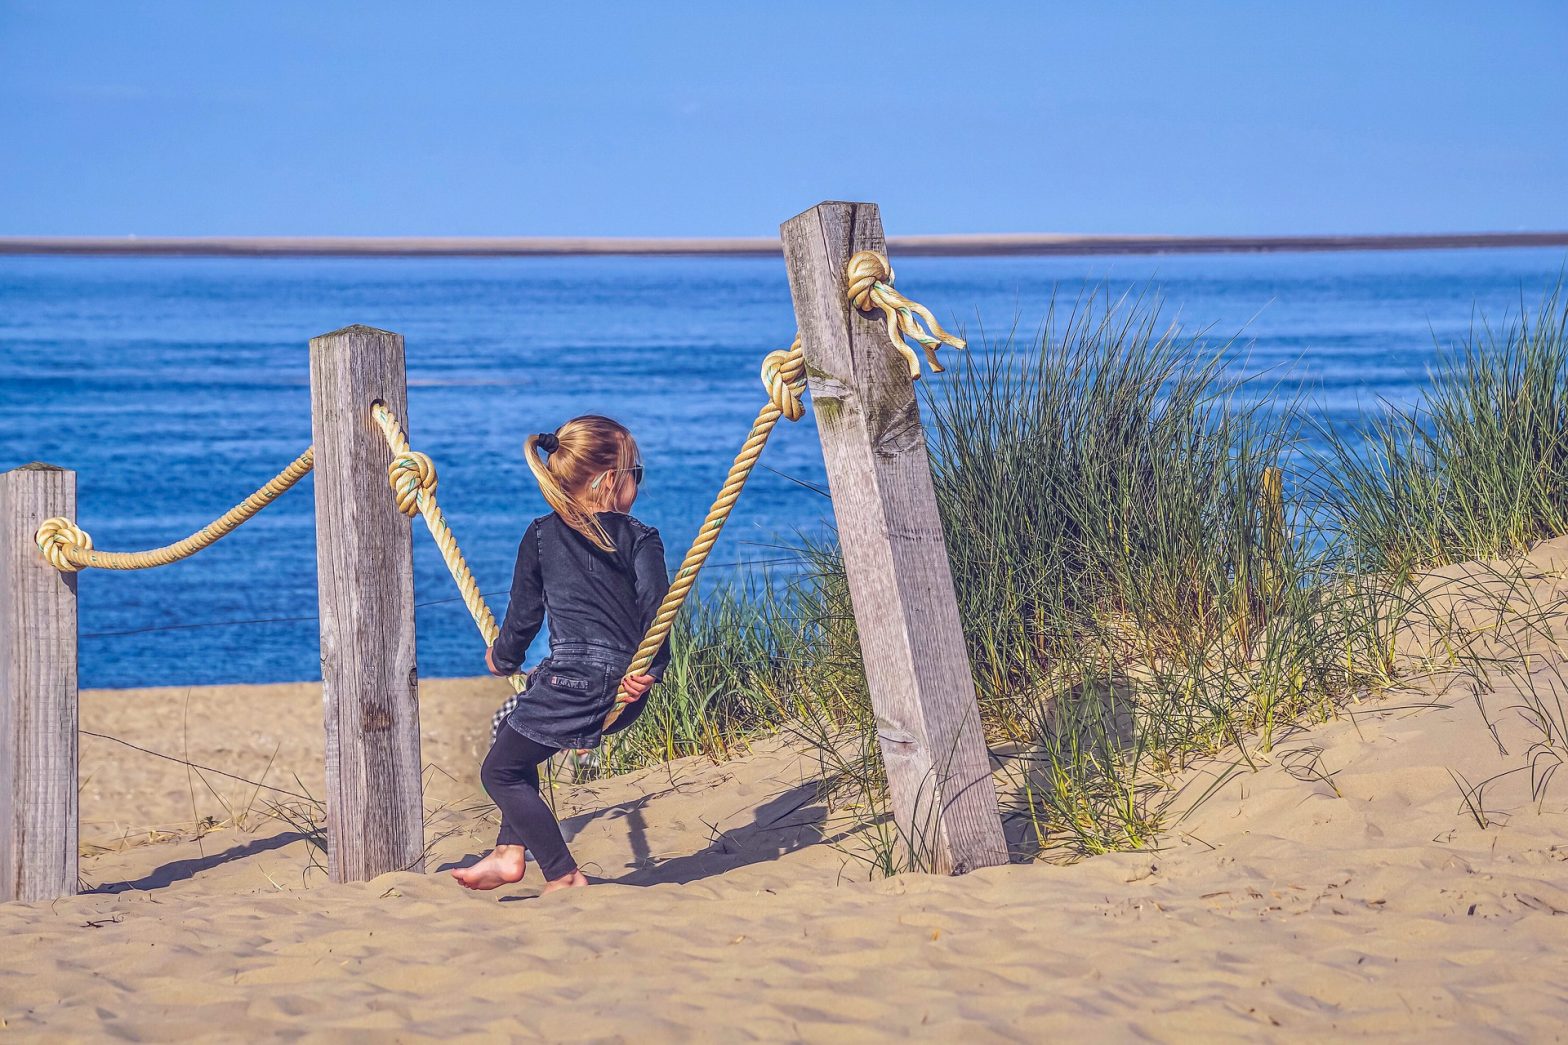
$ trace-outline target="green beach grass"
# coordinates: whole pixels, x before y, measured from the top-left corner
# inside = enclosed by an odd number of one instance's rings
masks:
[[[1537,540],[1568,532],[1568,493],[1562,485],[1568,460],[1568,304],[1559,290],[1497,331],[1482,319],[1460,346],[1442,346],[1431,390],[1420,405],[1390,408],[1350,432],[1323,431],[1330,453],[1321,470],[1321,502],[1346,549],[1363,570],[1397,573],[1472,559],[1490,558],[1522,552]]]

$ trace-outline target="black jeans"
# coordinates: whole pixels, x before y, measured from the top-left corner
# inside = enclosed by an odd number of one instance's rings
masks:
[[[500,811],[501,823],[496,845],[524,845],[538,864],[546,880],[551,882],[576,870],[576,864],[567,847],[558,822],[540,792],[539,766],[559,751],[526,737],[509,725],[502,724],[480,770],[481,783]]]

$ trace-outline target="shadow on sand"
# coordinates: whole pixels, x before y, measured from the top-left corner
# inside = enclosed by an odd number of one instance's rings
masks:
[[[721,874],[742,866],[769,861],[818,842],[836,840],[824,837],[825,806],[818,804],[818,785],[811,781],[778,794],[753,810],[751,823],[721,829],[713,824],[710,844],[700,852],[666,858],[655,857],[649,842],[645,809],[659,795],[651,794],[568,818],[561,825],[568,840],[578,837],[586,826],[600,820],[625,820],[630,859],[625,867],[617,869],[586,860],[582,866],[584,873],[599,881],[625,885],[682,884]],[[471,854],[459,860],[443,863],[438,870],[444,871],[477,863],[482,854]]]
[[[106,882],[86,891],[94,893],[116,893],[134,890],[149,890],[163,888],[176,882],[188,880],[203,872],[232,861],[241,860],[262,853],[276,850],[305,839],[305,835],[294,831],[286,831],[266,838],[257,838],[212,854],[190,859],[174,861],[156,868],[142,878],[117,882]]]
[[[603,880],[625,885],[682,884],[721,874],[746,865],[770,861],[824,840],[825,807],[817,803],[819,788],[813,781],[778,794],[753,810],[751,823],[723,829],[710,825],[712,836],[708,847],[696,853],[661,859],[649,852],[642,802],[632,803],[625,813],[632,851],[631,866],[617,875],[606,873]]]

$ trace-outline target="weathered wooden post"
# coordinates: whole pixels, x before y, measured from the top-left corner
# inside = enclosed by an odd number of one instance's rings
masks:
[[[402,418],[407,418],[403,338],[398,334],[357,325],[311,339],[310,350],[321,650],[326,738],[326,789],[329,871],[334,882],[359,881],[393,870],[423,870],[424,837],[410,521],[397,510],[386,476],[392,454],[370,413],[373,401],[382,400]]]
[[[934,871],[957,874],[1008,860],[930,469],[926,444],[908,366],[890,343],[882,318],[858,313],[847,300],[846,265],[856,251],[886,251],[878,209],[874,204],[826,202],[782,224],[781,233],[812,400],[825,457],[838,530],[897,825],[919,861]]]
[[[58,571],[42,559],[34,536],[41,521],[56,516],[75,518],[75,472],[35,462],[0,475],[0,877],[0,900],[48,900],[78,891],[78,713],[76,573]]]

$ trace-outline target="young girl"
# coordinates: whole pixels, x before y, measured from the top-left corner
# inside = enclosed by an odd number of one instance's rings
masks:
[[[550,655],[532,672],[522,697],[500,728],[481,770],[481,781],[502,815],[495,851],[473,866],[451,872],[469,889],[491,889],[523,879],[526,850],[531,852],[546,878],[545,892],[588,884],[568,850],[559,825],[539,791],[539,766],[560,750],[596,747],[602,740],[602,725],[622,684],[635,702],[617,719],[612,732],[630,726],[646,703],[642,698],[662,674],[669,657],[668,644],[660,650],[645,675],[623,677],[668,587],[663,545],[657,532],[629,515],[644,472],[636,444],[628,430],[611,419],[589,415],[570,420],[556,431],[528,437],[525,456],[553,513],[534,520],[522,537],[506,617],[486,659],[491,672],[502,677],[516,673],[547,612],[550,619]]]

